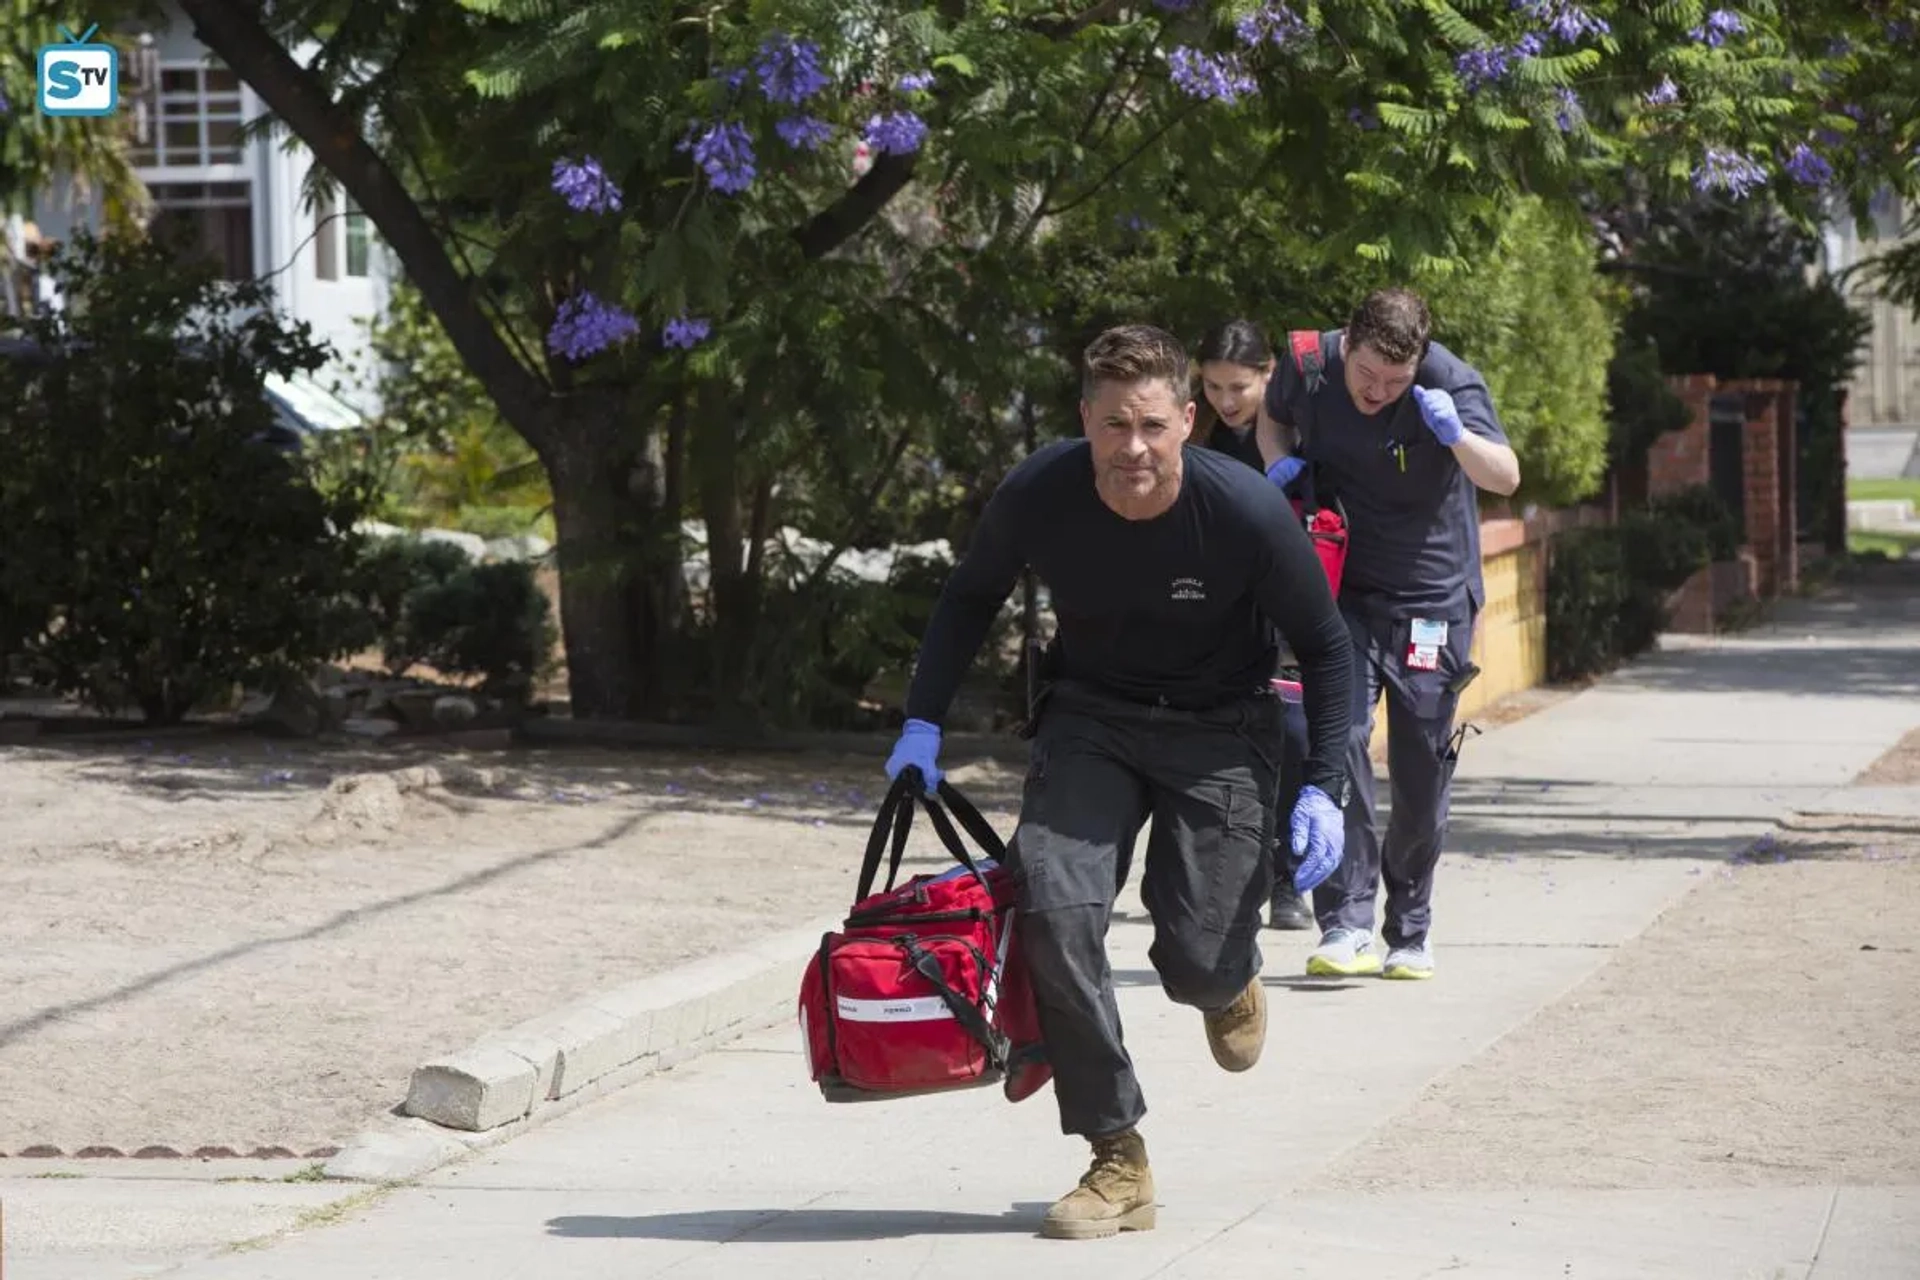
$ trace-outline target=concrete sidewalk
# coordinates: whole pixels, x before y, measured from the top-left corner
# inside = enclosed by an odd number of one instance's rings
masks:
[[[206,1254],[168,1270],[172,1253],[87,1237],[49,1203],[86,1185],[1,1180],[10,1229],[7,1280],[109,1280],[162,1273],[190,1280],[503,1280],[519,1278],[972,1276],[1011,1267],[1065,1277],[1368,1275],[1388,1280],[1443,1274],[1518,1280],[1810,1276],[1817,1280],[1911,1280],[1920,1250],[1920,1188],[1810,1186],[1753,1190],[1358,1193],[1316,1191],[1317,1178],[1442,1079],[1574,988],[1707,874],[1790,809],[1829,796],[1920,721],[1920,599],[1785,604],[1776,623],[1727,641],[1678,645],[1580,695],[1470,743],[1463,759],[1453,847],[1438,883],[1435,938],[1441,977],[1428,984],[1300,979],[1307,936],[1265,934],[1271,1025],[1265,1058],[1250,1074],[1229,1077],[1211,1064],[1197,1014],[1165,1001],[1144,958],[1150,932],[1132,894],[1111,938],[1124,1018],[1151,1109],[1144,1126],[1162,1204],[1158,1230],[1102,1243],[1036,1239],[1038,1217],[1084,1171],[1085,1145],[1059,1135],[1050,1091],[1011,1107],[994,1090],[860,1107],[830,1107],[804,1078],[795,1029],[784,1024],[637,1085],[370,1203],[338,1202],[359,1188],[286,1187],[286,1192],[325,1193],[346,1211],[254,1251]]]

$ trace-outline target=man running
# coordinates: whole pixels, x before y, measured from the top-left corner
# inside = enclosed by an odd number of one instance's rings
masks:
[[[1214,1060],[1229,1072],[1252,1068],[1264,1047],[1266,1015],[1257,938],[1271,872],[1268,856],[1281,707],[1270,687],[1277,626],[1299,659],[1314,747],[1289,824],[1303,892],[1325,878],[1341,858],[1353,658],[1351,643],[1310,542],[1283,496],[1253,469],[1213,451],[1186,447],[1194,419],[1187,355],[1173,336],[1150,326],[1123,326],[1100,334],[1083,355],[1081,414],[1085,438],[1046,445],[1014,468],[996,489],[929,622],[906,701],[907,721],[886,772],[916,768],[930,790],[939,783],[940,720],[1020,573],[1029,566],[1049,588],[1058,624],[1051,671],[1030,723],[1031,759],[1010,859],[1019,873],[1019,941],[1027,955],[1064,1133],[1087,1137],[1094,1150],[1089,1173],[1045,1215],[1043,1235],[1084,1239],[1154,1226],[1154,1186],[1137,1126],[1146,1108],[1123,1037],[1104,936],[1140,830],[1150,817],[1141,895],[1155,928],[1149,957],[1170,999],[1199,1009]]]
[[[1435,972],[1429,934],[1434,876],[1446,828],[1456,753],[1452,729],[1460,690],[1475,671],[1468,657],[1475,618],[1484,601],[1476,487],[1507,496],[1518,488],[1520,471],[1481,374],[1430,338],[1431,320],[1423,299],[1402,288],[1370,294],[1343,329],[1320,334],[1309,350],[1281,361],[1267,388],[1257,432],[1264,461],[1298,455],[1311,468],[1317,493],[1342,502],[1351,526],[1340,601],[1355,651],[1354,704],[1347,758],[1355,801],[1346,811],[1347,858],[1313,895],[1322,941],[1306,961],[1308,974],[1426,979]],[[1379,836],[1370,748],[1374,712],[1385,689],[1392,812],[1383,843]],[[1384,962],[1373,946],[1375,896],[1385,880]]]

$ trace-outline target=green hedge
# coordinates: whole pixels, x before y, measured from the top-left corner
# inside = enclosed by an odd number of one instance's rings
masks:
[[[1552,543],[1547,580],[1547,676],[1554,683],[1597,676],[1650,649],[1669,620],[1667,599],[1699,569],[1736,555],[1742,538],[1733,515],[1711,490],[1703,486],[1655,499],[1644,508],[1627,512],[1614,525],[1580,528],[1561,535]]]

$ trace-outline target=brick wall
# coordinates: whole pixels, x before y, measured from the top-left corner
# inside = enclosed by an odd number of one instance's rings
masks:
[[[1654,496],[1712,482],[1710,408],[1716,394],[1741,396],[1746,424],[1742,433],[1742,467],[1746,549],[1753,561],[1751,577],[1755,591],[1767,598],[1798,586],[1799,562],[1797,539],[1797,388],[1793,382],[1765,379],[1719,382],[1709,374],[1670,378],[1669,385],[1693,413],[1687,427],[1663,436],[1647,451],[1648,494]],[[1728,602],[1703,579],[1684,588],[1681,606],[1688,621],[1698,623],[1700,614]],[[1734,575],[1722,575],[1722,591],[1731,587]]]
[[[1710,407],[1717,385],[1712,375],[1690,375],[1668,379],[1669,386],[1687,405],[1692,415],[1689,426],[1659,436],[1647,451],[1645,496],[1656,496],[1710,482]]]
[[[1798,452],[1799,448],[1797,383],[1784,381],[1779,384],[1777,417],[1778,497],[1778,528],[1779,586],[1782,591],[1797,590],[1800,581],[1799,496]]]
[[[1744,433],[1743,472],[1745,480],[1746,540],[1756,562],[1756,591],[1763,599],[1776,595],[1780,588],[1779,541],[1780,515],[1778,460],[1778,433],[1779,384],[1775,382],[1749,381],[1738,385],[1745,392],[1746,424]]]

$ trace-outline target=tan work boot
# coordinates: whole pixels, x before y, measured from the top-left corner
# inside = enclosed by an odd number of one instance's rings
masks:
[[[1076,1189],[1053,1205],[1042,1222],[1041,1235],[1057,1239],[1089,1239],[1113,1236],[1120,1232],[1153,1229],[1156,1219],[1155,1190],[1143,1140],[1135,1128],[1092,1139],[1093,1162]]]
[[[1209,1046],[1218,1065],[1229,1072],[1244,1072],[1256,1064],[1263,1050],[1266,1031],[1266,998],[1257,973],[1247,986],[1225,1009],[1205,1013],[1204,1018]]]

